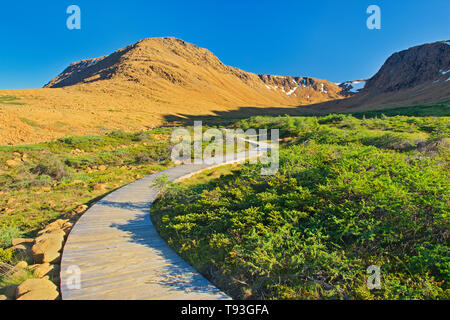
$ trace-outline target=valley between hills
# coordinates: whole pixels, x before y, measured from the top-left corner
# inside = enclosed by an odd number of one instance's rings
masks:
[[[445,300],[450,298],[449,278],[450,112],[450,41],[441,41],[418,46],[392,54],[372,78],[333,83],[326,80],[300,76],[257,75],[223,64],[212,52],[181,40],[170,37],[146,39],[103,57],[75,62],[40,89],[0,90],[0,300],[111,299],[230,298],[236,299]],[[261,164],[237,163],[211,168],[205,164],[179,165],[173,161],[173,126],[192,126],[194,120],[204,120],[204,129],[278,129],[279,155],[275,174],[261,175]],[[68,266],[80,265],[85,291],[70,291],[64,280],[71,277]],[[369,267],[379,267],[382,286],[373,287],[368,278]],[[200,137],[199,144],[206,149],[209,145]],[[204,288],[210,288],[215,295],[205,295]]]
[[[117,129],[127,131],[145,130],[163,125],[180,123],[194,117],[204,117],[217,120],[242,118],[254,115],[293,114],[324,114],[332,112],[354,112],[439,102],[450,99],[450,83],[445,72],[450,69],[448,40],[411,48],[391,56],[376,75],[370,79],[337,83],[311,77],[262,75],[247,72],[224,64],[210,51],[176,38],[168,37],[145,39],[106,56],[73,63],[43,88],[34,89],[0,90],[0,144],[7,145],[34,143],[72,135],[102,134]]]

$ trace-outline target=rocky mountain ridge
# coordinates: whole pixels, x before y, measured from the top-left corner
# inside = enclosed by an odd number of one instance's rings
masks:
[[[168,91],[165,97],[158,97],[166,100],[169,93],[180,88],[191,90],[203,90],[205,96],[211,91],[215,91],[220,96],[224,90],[230,99],[242,100],[242,96],[246,96],[252,100],[244,99],[247,104],[271,103],[275,105],[288,105],[305,104],[343,98],[340,87],[328,81],[309,77],[298,77],[267,75],[259,75],[223,64],[217,57],[208,50],[175,38],[168,37],[164,38],[149,38],[121,49],[107,56],[77,62],[72,64],[44,87],[49,88],[63,88],[69,86],[88,85],[96,82],[97,87],[102,82],[105,86],[118,85],[126,88],[130,83],[139,85],[147,90],[157,91],[163,84]],[[223,86],[230,81],[235,82],[230,86]]]

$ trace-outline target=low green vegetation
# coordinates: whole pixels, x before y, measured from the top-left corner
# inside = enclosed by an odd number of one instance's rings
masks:
[[[5,227],[1,229],[0,236],[0,248],[6,248],[11,246],[11,242],[13,238],[18,238],[23,234],[17,226],[8,226],[10,227]],[[1,262],[1,257],[0,260]]]
[[[0,146],[0,262],[9,262],[13,258],[11,252],[7,248],[11,246],[11,239],[23,236],[35,236],[36,232],[54,219],[71,217],[84,211],[80,206],[89,206],[105,194],[137,179],[171,166],[170,156],[172,146],[170,142],[170,129],[163,128],[146,132],[128,133],[117,131],[101,136],[90,136],[63,138],[49,142],[24,146]]]
[[[0,294],[5,294],[7,287],[13,285],[17,285],[23,282],[28,279],[34,278],[33,272],[24,268],[13,268],[13,266],[0,262]]]
[[[393,108],[373,111],[370,111],[355,113],[352,114],[356,117],[379,117],[384,115],[387,116],[395,116],[399,115],[419,117],[428,117],[433,116],[440,117],[444,116],[446,117],[450,116],[450,100],[449,100],[438,103],[429,105],[418,105],[414,106]]]
[[[28,124],[30,126],[37,128],[41,128],[45,127],[41,125],[35,121],[25,118],[21,117],[20,120],[24,123]]]
[[[170,158],[173,145],[170,141],[172,128],[160,128],[149,131],[130,133],[114,131],[102,136],[87,136],[63,138],[40,144],[21,146],[0,146],[0,262],[12,263],[17,260],[10,248],[12,239],[20,237],[32,237],[47,224],[55,219],[76,217],[83,213],[87,208],[109,192],[140,178],[174,165]],[[203,142],[203,150],[209,143]],[[209,129],[205,125],[204,130]]]
[[[184,258],[214,283],[235,298],[260,299],[450,299],[448,280],[450,275],[449,222],[449,139],[450,119],[446,117],[372,116],[329,115],[322,117],[256,117],[240,121],[235,127],[248,128],[279,128],[283,144],[280,151],[280,171],[272,176],[260,176],[260,164],[224,168],[220,174],[204,173],[182,183],[166,185],[160,197],[152,207],[152,220],[163,238]],[[367,286],[367,268],[373,264],[381,267],[382,289],[369,290]]]
[[[0,96],[0,105],[24,105],[24,103],[20,102],[18,97],[14,96],[6,95],[8,96]]]

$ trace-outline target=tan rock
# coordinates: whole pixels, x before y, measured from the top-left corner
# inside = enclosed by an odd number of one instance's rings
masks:
[[[57,227],[50,227],[52,228],[44,229],[38,232],[39,237],[40,236],[48,234],[59,235],[65,236],[65,232],[62,230],[62,226],[61,228]]]
[[[38,235],[42,235],[43,234],[48,233],[59,232],[56,230],[60,230],[63,228],[65,223],[69,222],[69,220],[67,219],[59,219],[55,221],[46,226],[44,229],[38,232]]]
[[[94,185],[94,190],[98,191],[102,191],[106,190],[106,186],[103,184],[98,184]]]
[[[32,252],[33,258],[36,263],[43,263],[47,262],[51,263],[55,263],[59,261],[60,255],[59,251],[62,249],[65,234],[63,230],[58,229],[53,231],[50,233],[45,233],[40,236],[36,238],[36,242],[32,248]]]
[[[77,148],[78,149],[74,149],[69,152],[74,155],[79,155],[83,153],[83,151]]]
[[[63,227],[62,231],[63,230],[66,236],[67,235],[70,233],[70,232],[73,226],[73,224],[69,222],[67,222]]]
[[[59,298],[59,294],[57,290],[49,289],[45,289],[40,290],[37,290],[26,293],[16,299],[17,300],[56,300]]]
[[[13,246],[12,245],[11,250],[19,252],[22,251],[26,252],[30,247],[25,246],[27,245],[22,244],[18,244],[18,245]]]
[[[50,201],[45,202],[47,203],[47,204],[50,208],[54,208],[56,206],[55,202],[50,200]]]
[[[103,165],[99,165],[101,166],[98,166],[98,170],[103,171],[107,170],[107,166]]]
[[[21,157],[21,154],[17,152],[14,152],[13,155],[15,157]]]
[[[29,279],[24,282],[18,286],[16,292],[17,300],[54,300],[59,297],[59,293],[55,284],[50,281],[46,279]]]
[[[14,268],[23,269],[27,268],[28,267],[28,263],[25,261],[19,261],[14,267]]]
[[[31,244],[35,242],[36,241],[32,238],[15,238],[10,242],[12,242],[12,246],[14,246],[22,244]]]
[[[74,210],[77,214],[85,212],[88,208],[88,206],[86,205],[81,205],[79,206]]]
[[[17,280],[25,278],[28,276],[28,273],[26,269],[22,268],[13,268],[10,276],[11,278],[12,279]]]
[[[58,244],[60,242],[62,243],[64,239],[64,234],[63,230],[59,229],[49,229],[42,233],[35,239],[35,245],[37,244],[41,244],[50,241],[57,240]]]
[[[68,227],[72,227],[73,225],[73,223],[68,220],[68,221],[65,222],[62,227],[63,229]]]
[[[15,256],[21,259],[25,259],[33,257],[32,256],[32,254],[31,249],[33,245],[33,243],[24,243],[22,244],[18,244],[11,247],[11,250],[13,250],[15,254]]]
[[[58,275],[59,271],[59,267],[58,265],[54,265],[47,263],[43,263],[45,264],[38,264],[31,266],[30,265],[30,270],[33,271],[34,276],[38,278],[42,278],[46,276],[51,276],[55,277]]]

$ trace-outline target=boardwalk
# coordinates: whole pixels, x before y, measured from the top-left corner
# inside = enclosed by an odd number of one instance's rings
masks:
[[[187,177],[211,167],[211,165],[193,163],[179,166],[146,177],[113,192],[91,207],[78,221],[69,235],[63,251],[61,265],[61,293],[63,299],[139,300],[156,299],[183,299],[196,300],[231,299],[214,286],[173,251],[158,234],[150,220],[149,209],[159,192],[153,185],[154,179],[164,174],[172,181]],[[253,157],[266,148],[260,147],[247,152],[228,156],[221,165],[244,160],[248,156]],[[81,279],[80,287],[76,288],[71,280],[78,269],[80,273]]]

